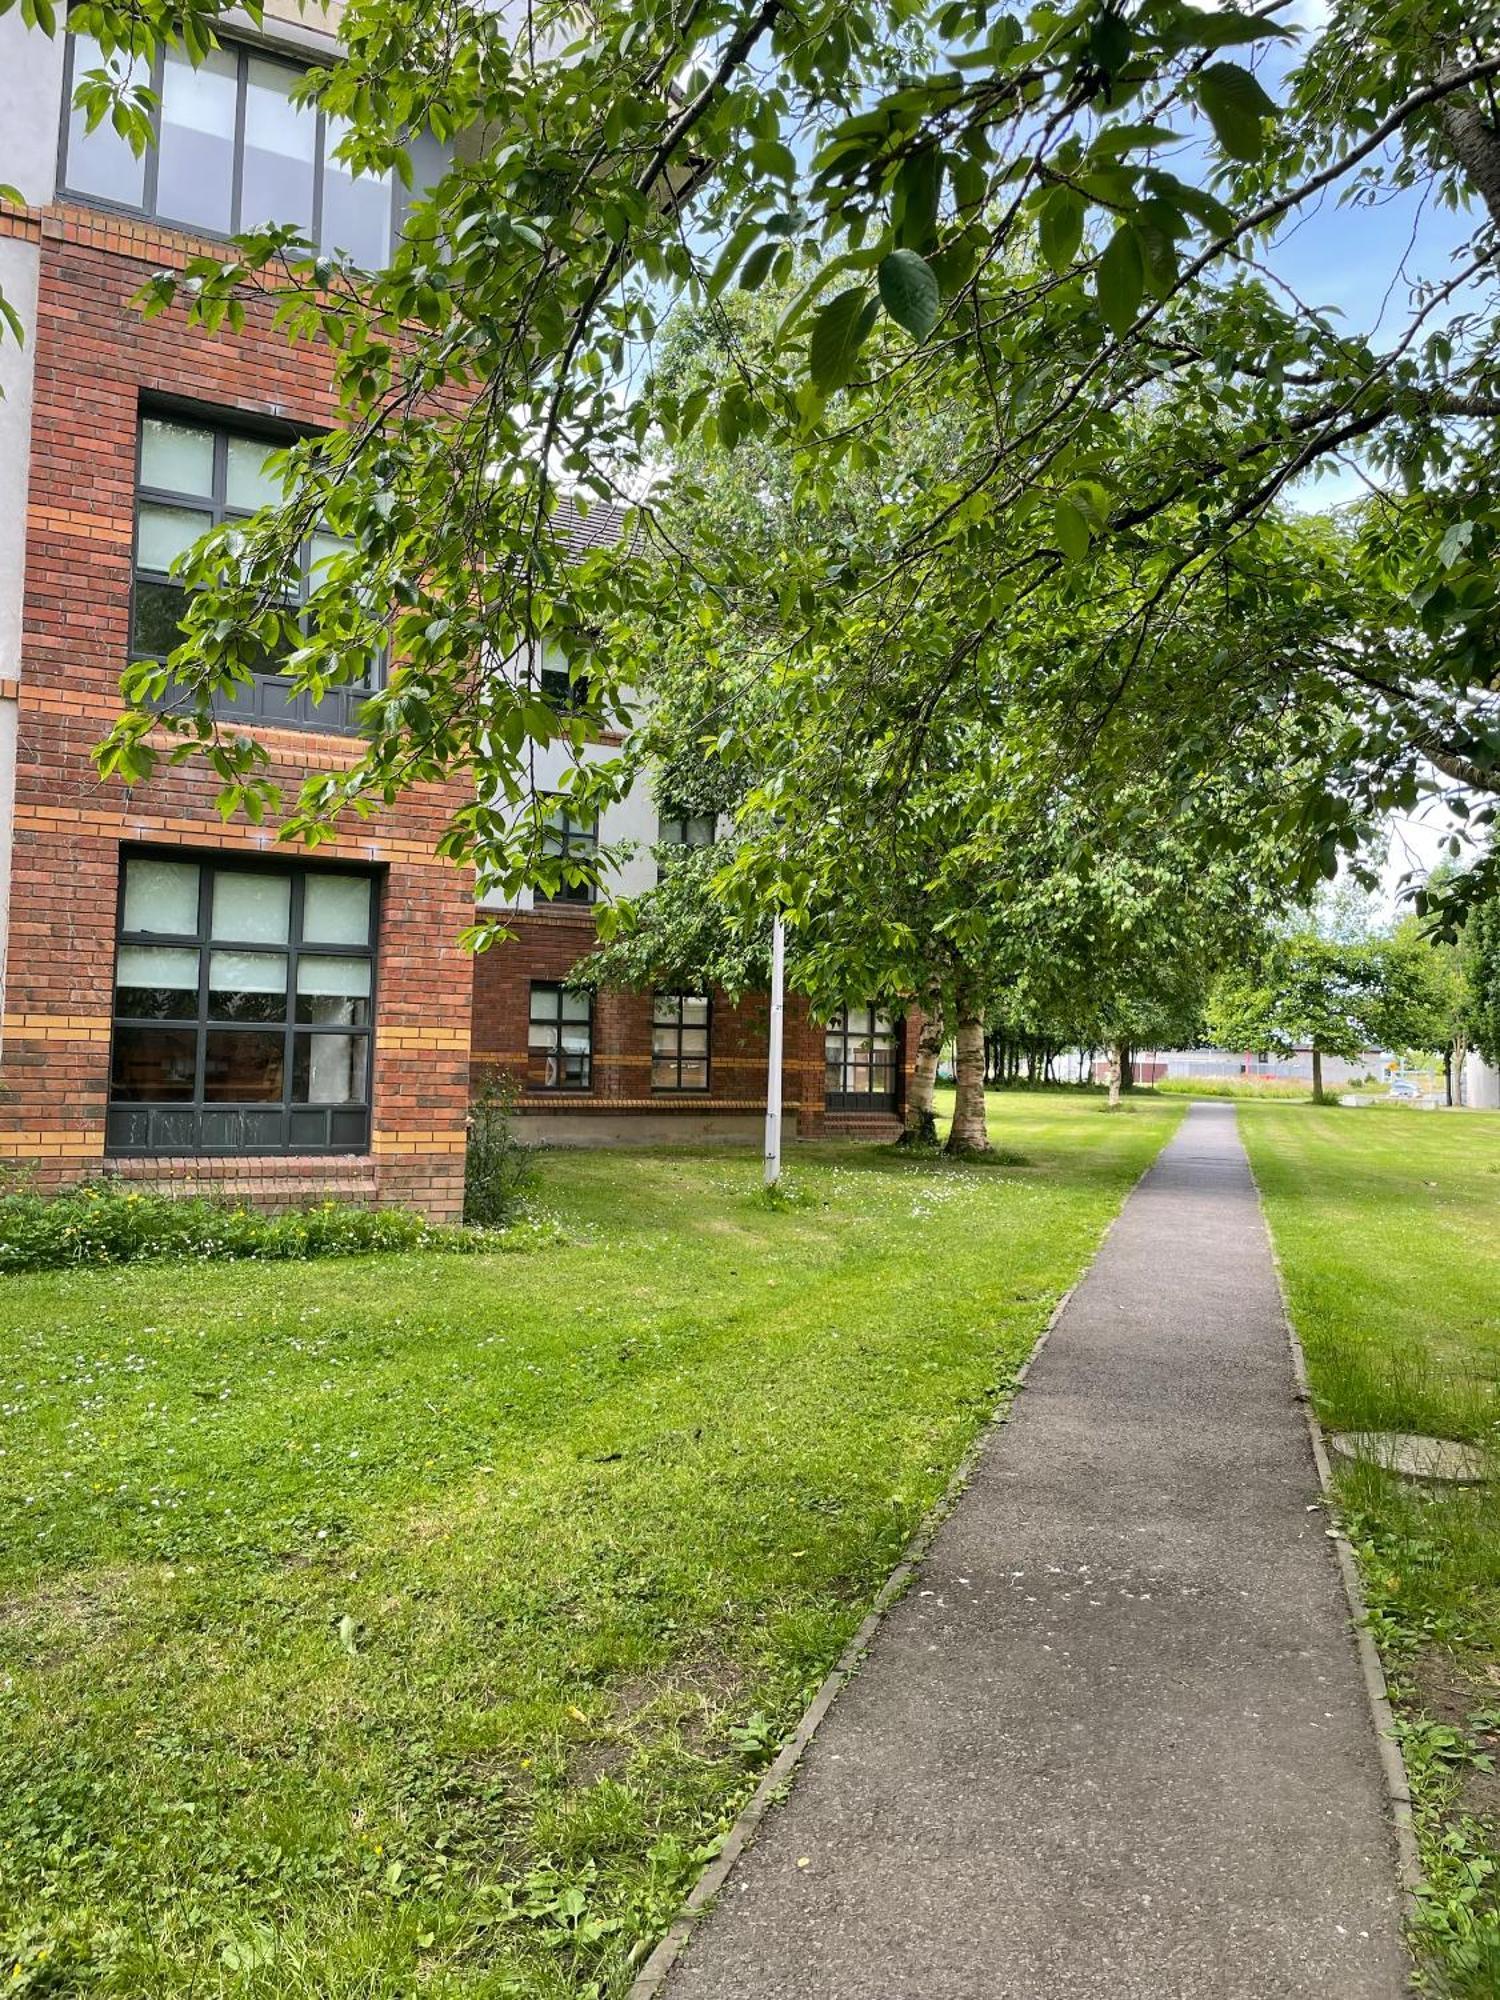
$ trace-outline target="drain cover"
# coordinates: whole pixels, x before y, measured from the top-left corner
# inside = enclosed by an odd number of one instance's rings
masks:
[[[1409,1479],[1456,1484],[1479,1484],[1491,1476],[1487,1456],[1475,1446],[1456,1441],[1408,1433],[1356,1432],[1332,1435],[1328,1441],[1335,1454],[1350,1461],[1372,1463]]]

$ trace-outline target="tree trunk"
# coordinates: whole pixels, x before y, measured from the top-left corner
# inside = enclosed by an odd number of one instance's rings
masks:
[[[981,1153],[989,1150],[984,1089],[983,1025],[982,1018],[961,1014],[957,1022],[956,1043],[956,1093],[954,1117],[947,1145],[948,1152],[958,1154]]]
[[[937,1073],[944,1037],[944,1025],[940,1002],[934,1000],[924,1014],[917,1039],[913,1071],[908,1092],[904,1128],[900,1142],[903,1146],[936,1146],[937,1138],[934,1110],[934,1097]]]
[[[1453,1049],[1451,1045],[1444,1050],[1444,1076],[1445,1106],[1452,1109],[1455,1101],[1454,1090]]]
[[[1133,1051],[1128,1044],[1121,1044],[1119,1050],[1122,1088],[1133,1088],[1135,1084]]]
[[[1115,1110],[1120,1108],[1126,1057],[1126,1046],[1121,1042],[1113,1046],[1110,1064],[1108,1092],[1108,1109]]]
[[[1322,1072],[1322,1056],[1320,1050],[1315,1044],[1312,1049],[1312,1102],[1320,1105],[1324,1103],[1324,1096]]]

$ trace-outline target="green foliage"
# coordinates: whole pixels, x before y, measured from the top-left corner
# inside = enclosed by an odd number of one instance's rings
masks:
[[[1287,783],[1260,815],[1306,886],[1356,849],[1372,811],[1411,808],[1432,770],[1480,789],[1469,824],[1483,834],[1499,756],[1492,425],[1500,408],[1489,203],[1500,205],[1500,150],[1485,94],[1500,67],[1460,0],[1334,12],[1310,35],[1257,11],[1157,1],[988,15],[930,0],[813,0],[810,6],[603,0],[583,17],[549,8],[518,38],[510,16],[461,0],[434,26],[424,0],[352,0],[341,16],[342,56],[312,71],[303,93],[345,124],[338,151],[351,167],[409,175],[408,135],[462,136],[454,166],[415,208],[387,270],[356,274],[287,227],[263,227],[147,280],[145,309],[232,331],[272,271],[275,324],[329,357],[339,420],[282,455],[283,502],[207,538],[184,560],[188,635],[167,669],[134,668],[100,768],[134,784],[167,755],[206,759],[223,805],[312,841],[417,783],[472,774],[443,844],[504,894],[554,873],[530,776],[537,748],[562,743],[581,807],[614,795],[620,761],[583,754],[602,728],[625,725],[665,628],[699,627],[709,645],[743,590],[762,595],[756,551],[707,518],[663,561],[649,535],[581,556],[566,531],[582,504],[645,491],[662,458],[704,439],[738,452],[776,442],[797,504],[824,521],[777,573],[778,696],[789,730],[839,723],[877,820],[928,762],[934,710],[961,697],[978,727],[1006,727],[1022,791],[1058,792],[1127,835],[1131,786],[1237,779],[1246,736],[1281,733]],[[1432,208],[1472,203],[1471,256],[1408,255],[1414,302],[1403,326],[1338,324],[1262,277],[1269,239],[1313,204],[1422,187]],[[215,727],[211,707],[285,642],[293,684],[313,694],[355,681],[381,645],[398,665],[366,707],[362,756],[284,799],[255,738]],[[90,0],[70,18],[100,38],[108,69],[77,84],[84,113],[141,140],[140,66],[165,37],[202,56],[228,0]],[[654,346],[666,308],[687,299],[703,318],[808,280],[818,288],[710,387],[667,380]],[[1362,452],[1381,501],[1323,529],[1277,510],[1292,482]],[[294,622],[284,600],[291,554],[317,522],[350,542]],[[475,662],[530,661],[543,643],[588,673],[584,714],[546,700],[529,669],[476,675]],[[902,448],[912,410],[951,414],[950,446],[936,463],[909,464]],[[843,494],[881,482],[880,533],[843,536]],[[825,809],[788,773],[774,801],[790,823]],[[18,0],[39,33],[61,29],[52,0]]]
[[[289,1260],[422,1250],[469,1253],[498,1247],[494,1240],[467,1230],[432,1224],[418,1214],[397,1208],[366,1209],[330,1201],[272,1216],[206,1196],[172,1196],[106,1178],[53,1196],[18,1191],[0,1197],[0,1271],[17,1272],[114,1265],[145,1261]]]
[[[1500,897],[1491,897],[1474,908],[1464,929],[1464,960],[1467,989],[1467,1022],[1475,1047],[1489,1064],[1500,1066]]]
[[[1410,930],[1394,937],[1342,943],[1306,930],[1274,940],[1257,961],[1222,978],[1211,998],[1208,1019],[1210,1039],[1219,1046],[1289,1053],[1306,1046],[1321,1054],[1353,1059],[1369,1048],[1440,1050],[1448,1045],[1448,1029],[1431,948],[1421,936]]]
[[[465,1164],[464,1220],[468,1225],[491,1229],[502,1229],[514,1220],[523,1195],[535,1183],[534,1153],[518,1139],[515,1128],[516,1085],[508,1078],[488,1078],[471,1105],[468,1119]]]

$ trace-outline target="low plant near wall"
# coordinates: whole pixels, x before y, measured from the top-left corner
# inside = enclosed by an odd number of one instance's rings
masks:
[[[472,1103],[468,1120],[465,1177],[464,1222],[484,1228],[500,1228],[511,1222],[535,1176],[533,1150],[519,1141],[514,1124],[516,1089],[510,1079],[494,1079],[486,1083]]]
[[[0,1197],[0,1273],[114,1265],[150,1259],[190,1261],[234,1259],[289,1260],[380,1252],[439,1251],[465,1253],[505,1247],[493,1232],[432,1224],[415,1212],[394,1208],[370,1209],[328,1202],[271,1216],[205,1196],[179,1197],[104,1179],[51,1196],[19,1191]]]

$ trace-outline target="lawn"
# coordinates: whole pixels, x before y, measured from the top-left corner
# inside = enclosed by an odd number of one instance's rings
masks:
[[[562,1241],[506,1256],[399,1255],[292,1265],[172,1265],[6,1279],[0,1298],[0,1951],[7,1993],[178,1996],[618,1995],[865,1608],[1181,1107],[1146,1103],[1110,1118],[1095,1098],[1040,1095],[995,1100],[1006,1164],[962,1166],[832,1146],[795,1153],[789,1204],[766,1206],[753,1157],[664,1151],[546,1155],[535,1203],[561,1222]]]
[[[1330,1108],[1242,1105],[1239,1120],[1264,1195],[1320,1417],[1328,1428],[1411,1430],[1500,1446],[1500,1115],[1424,1112],[1402,1107]],[[1412,1487],[1370,1467],[1339,1471],[1340,1503],[1361,1563],[1375,1631],[1392,1683],[1418,1806],[1418,1828],[1429,1882],[1420,1925],[1436,1983],[1475,2000],[1500,1993],[1500,1786],[1489,1765],[1500,1748],[1500,1484],[1470,1489]]]

